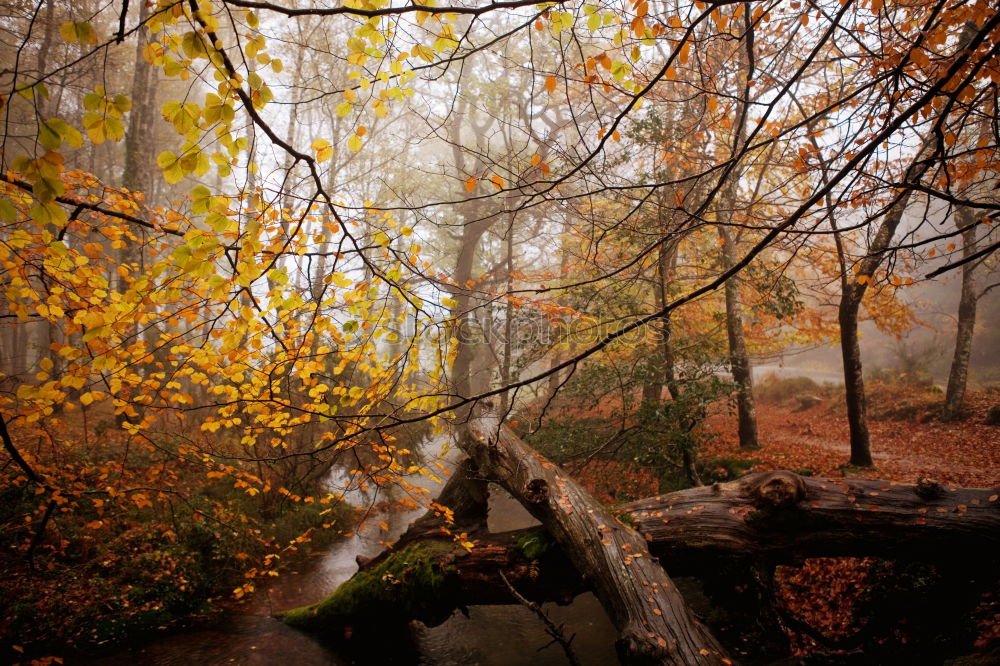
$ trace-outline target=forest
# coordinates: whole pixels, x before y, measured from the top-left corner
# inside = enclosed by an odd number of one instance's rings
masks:
[[[983,0],[0,0],[0,662],[16,664],[541,664],[1000,664],[1000,77],[1000,10]]]

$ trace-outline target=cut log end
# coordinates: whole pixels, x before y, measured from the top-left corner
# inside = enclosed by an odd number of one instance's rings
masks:
[[[527,483],[523,491],[524,500],[534,505],[540,505],[545,503],[548,499],[549,494],[548,485],[544,479],[539,478],[535,478]]]
[[[915,493],[921,498],[925,500],[935,500],[945,495],[945,489],[941,484],[934,480],[927,477],[920,477],[914,487]]]
[[[788,471],[776,471],[753,477],[747,489],[747,493],[756,507],[763,509],[780,509],[789,508],[798,504],[806,497],[806,487],[801,477]]]

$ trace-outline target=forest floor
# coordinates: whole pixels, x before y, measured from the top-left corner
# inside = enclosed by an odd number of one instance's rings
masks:
[[[754,470],[784,469],[824,476],[857,476],[913,483],[920,477],[928,477],[942,483],[970,487],[991,487],[1000,485],[1000,426],[986,424],[986,413],[991,406],[1000,404],[1000,389],[969,393],[965,417],[949,423],[939,420],[936,413],[944,397],[916,388],[886,386],[872,390],[869,425],[875,469],[846,468],[850,450],[848,424],[842,399],[827,397],[819,404],[808,409],[801,409],[792,401],[777,402],[758,401],[757,408],[760,450],[742,452],[738,446],[736,415],[721,406],[706,421],[705,428],[717,435],[700,453],[703,458],[731,457],[757,461]]]

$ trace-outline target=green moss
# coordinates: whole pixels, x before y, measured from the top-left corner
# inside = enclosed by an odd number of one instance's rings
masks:
[[[516,539],[514,546],[528,559],[533,560],[538,559],[550,550],[555,544],[550,534],[542,527],[536,527],[527,531]]]
[[[453,544],[446,542],[423,542],[411,545],[387,558],[371,570],[360,572],[343,584],[332,594],[317,604],[287,611],[278,615],[279,619],[292,626],[303,629],[318,630],[332,625],[375,617],[383,618],[394,616],[410,618],[418,617],[440,605],[440,597],[448,575],[454,571],[453,559],[456,553]]]
[[[618,521],[627,526],[634,529],[638,528],[638,524],[633,514],[626,511],[616,511],[615,516],[618,520]]]

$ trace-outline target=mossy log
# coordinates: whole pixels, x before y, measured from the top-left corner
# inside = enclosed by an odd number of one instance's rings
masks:
[[[524,540],[532,537],[512,533],[478,543],[471,552],[446,537],[425,534],[417,540],[361,565],[361,570],[320,603],[279,614],[280,619],[292,626],[306,630],[350,636],[354,628],[374,625],[383,626],[419,620],[431,627],[445,621],[456,609],[478,604],[503,604],[516,603],[498,572],[502,572],[519,592],[532,599],[567,602],[584,589],[584,582],[556,547],[527,556]]]

